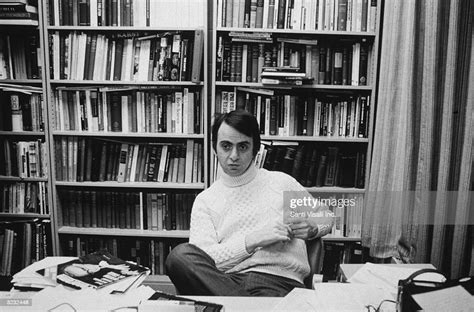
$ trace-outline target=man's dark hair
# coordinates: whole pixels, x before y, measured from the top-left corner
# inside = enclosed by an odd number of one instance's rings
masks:
[[[217,139],[218,131],[222,123],[224,122],[239,132],[247,136],[252,138],[253,142],[253,155],[256,155],[260,147],[260,131],[257,120],[253,115],[248,112],[244,110],[235,110],[228,113],[216,115],[212,129],[212,146],[216,152]]]

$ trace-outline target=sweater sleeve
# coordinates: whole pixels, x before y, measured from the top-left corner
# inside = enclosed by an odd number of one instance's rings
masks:
[[[190,243],[195,245],[207,253],[215,262],[217,268],[222,271],[227,271],[251,255],[246,251],[245,235],[236,234],[226,241],[219,241],[214,223],[211,216],[210,211],[203,200],[198,196],[195,201],[192,209],[191,218]]]

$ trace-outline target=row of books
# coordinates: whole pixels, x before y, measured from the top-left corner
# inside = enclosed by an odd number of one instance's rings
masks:
[[[146,222],[144,222],[144,229],[161,231],[162,230],[189,230],[190,226],[190,219],[192,206],[196,197],[197,193],[144,193],[144,210],[146,218]]]
[[[55,140],[56,174],[57,181],[81,182],[88,181],[150,182],[198,183],[203,181],[203,143],[189,139],[184,143],[130,143],[80,137],[62,137]]]
[[[50,236],[50,220],[42,220],[30,221],[18,220],[16,221],[6,222],[4,221],[0,223],[0,276],[11,276],[26,266],[47,256],[52,254]]]
[[[376,23],[377,1],[373,0],[219,0],[217,6],[217,27],[259,28],[282,29],[337,31],[348,31],[359,32],[374,31]]]
[[[121,238],[85,237],[77,236],[75,237],[68,237],[63,240],[62,248],[65,255],[70,256],[82,256],[98,250],[106,250],[112,254],[125,260],[134,262],[140,265],[150,268],[152,275],[158,274],[162,275],[166,274],[164,263],[172,248],[185,241],[167,241],[152,239],[147,239]]]
[[[226,113],[238,109],[244,109],[254,114],[259,124],[261,134],[268,136],[314,136],[366,138],[368,134],[370,97],[362,95],[357,97],[334,98],[328,97],[319,98],[291,95],[270,95],[274,93],[258,89],[239,88],[244,92],[222,91],[216,94],[216,113]]]
[[[361,236],[362,213],[364,205],[364,198],[363,194],[339,194],[335,195],[321,194],[312,194],[316,199],[325,198],[330,210],[334,213],[335,219],[331,234],[336,237],[343,237],[360,238]]]
[[[59,201],[61,209],[62,217],[58,219],[60,225],[76,227],[110,228],[135,229],[139,229],[141,225],[140,202],[140,198],[138,193],[121,192],[114,192],[108,191],[104,192],[69,190],[61,190],[59,193]]]
[[[19,183],[1,184],[0,187],[0,212],[16,214],[30,213],[43,214],[49,214],[49,210],[47,198],[47,188],[45,182],[17,182]]]
[[[144,81],[200,81],[203,43],[203,36],[202,31],[197,30],[193,33],[176,33],[172,34],[142,33],[131,32],[123,33],[104,34],[92,32],[55,32],[50,35],[51,53],[51,75],[54,79],[85,80]]]
[[[301,184],[306,187],[313,187],[334,186],[364,188],[365,172],[366,152],[355,148],[343,147],[322,144],[304,143],[299,144],[295,143],[274,141],[270,143],[266,142],[262,143],[260,150],[256,158],[256,166],[270,170],[284,172],[292,176]]]
[[[48,174],[46,144],[40,140],[32,141],[14,141],[7,139],[0,140],[0,175],[21,177],[22,178],[30,178],[47,177]]]
[[[369,44],[357,42],[353,43],[318,44],[317,40],[302,40],[305,44],[294,44],[290,38],[276,38],[280,42],[256,43],[234,42],[228,38],[220,36],[218,40],[216,66],[216,81],[245,82],[264,82],[262,72],[266,68],[288,67],[295,68],[307,78],[311,78],[314,84],[361,86],[368,84],[370,72],[368,67],[371,48]]]
[[[63,0],[51,0],[49,2],[50,24],[55,25],[92,26],[132,26],[143,27],[147,26],[156,27],[166,27],[170,26],[177,27],[191,27],[204,26],[205,0],[176,0],[170,1],[148,0],[79,0],[75,1]]]
[[[101,192],[93,191],[61,190],[59,194],[62,216],[60,224],[64,226],[69,226],[83,228],[107,228],[134,229],[158,231],[167,230],[188,230],[191,208],[197,194],[193,192],[188,193],[170,192],[166,193],[130,192],[113,192],[109,191]]]
[[[68,130],[94,132],[102,131],[106,132],[141,133],[156,133],[161,132],[187,134],[202,133],[202,102],[200,90],[192,92],[187,87],[179,91],[161,90],[149,90],[141,91],[137,89],[125,89],[121,91],[111,91],[106,88],[61,88],[54,91],[55,108],[55,124],[56,130]]]
[[[4,104],[0,107],[0,111],[2,116],[0,119],[0,130],[9,131],[44,131],[44,105],[43,98],[41,93],[33,93],[29,94],[16,92],[2,91],[0,94],[0,102]]]
[[[0,37],[0,80],[7,79],[41,79],[41,63],[40,59],[42,54],[38,47],[39,47],[39,38],[37,34],[28,34],[16,35],[2,34]],[[3,22],[1,17],[2,11],[0,11],[0,24]]]

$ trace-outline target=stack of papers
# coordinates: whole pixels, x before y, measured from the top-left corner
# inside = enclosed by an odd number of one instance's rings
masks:
[[[12,283],[16,289],[35,290],[39,290],[50,287],[56,287],[58,284],[56,280],[56,275],[53,270],[48,268],[56,268],[58,265],[77,259],[77,257],[47,257],[39,261],[35,262],[13,276]],[[40,273],[43,269],[44,274],[40,274]]]
[[[81,257],[48,257],[29,266],[13,276],[13,282],[14,288],[24,290],[38,290],[57,286],[59,284],[65,285],[69,289],[86,289],[99,290],[104,293],[108,293],[117,292],[122,293],[130,289],[136,288],[145,278],[151,272],[148,268],[125,261],[116,257],[105,251],[100,251]]]
[[[87,289],[72,291],[61,284],[54,288],[47,288],[36,293],[28,292],[10,292],[0,294],[0,300],[9,300],[11,304],[6,307],[9,312],[48,311],[107,311],[118,310],[122,312],[131,311],[136,312],[138,306],[142,303],[147,301],[153,294],[154,290],[147,286],[140,286],[134,289],[129,290],[124,294],[107,294],[91,289]]]
[[[332,311],[336,312],[343,311],[366,311],[366,306],[371,305],[377,307],[384,299],[393,299],[389,293],[382,289],[369,285],[342,283],[320,283],[315,285],[316,289],[312,290],[300,288],[295,288],[273,308],[272,312],[297,312],[320,311]],[[394,303],[388,302],[383,304],[381,311],[396,311],[396,307]]]
[[[398,281],[407,278],[412,274],[421,269],[417,268],[406,268],[398,266],[366,263],[347,281],[350,283],[356,283],[376,286],[392,294],[394,298],[397,296],[398,290]],[[443,282],[446,280],[442,275],[434,273],[426,273],[416,278],[417,280],[432,281]]]

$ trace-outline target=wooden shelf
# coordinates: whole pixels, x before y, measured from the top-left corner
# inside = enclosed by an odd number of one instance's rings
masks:
[[[261,136],[261,141],[297,141],[320,142],[339,142],[367,143],[369,142],[368,138],[343,137],[321,136],[278,136]]]
[[[0,175],[0,181],[22,182],[47,182],[48,179],[44,177],[36,177],[38,178],[30,177],[21,178],[23,177],[4,176]]]
[[[45,132],[37,131],[0,131],[0,135],[3,136],[45,136]]]
[[[189,27],[185,27],[177,29],[176,27],[148,27],[126,26],[98,26],[94,27],[90,26],[47,26],[47,31],[92,31],[97,32],[97,31],[120,32],[138,32],[136,31],[143,32],[174,32],[172,33],[181,32],[193,32],[200,28]]]
[[[142,86],[146,86],[148,87],[144,90],[148,90],[150,86],[154,86],[159,87],[161,86],[171,88],[173,87],[178,88],[186,86],[202,86],[203,82],[196,83],[189,81],[118,81],[102,80],[98,81],[92,80],[51,80],[51,84],[70,85],[88,85],[96,87],[101,85],[108,86],[134,86],[138,87]],[[116,91],[120,91],[119,87]]]
[[[42,80],[40,79],[7,79],[3,80],[0,80],[0,84],[29,84],[27,85],[35,84],[40,85],[42,84]]]
[[[158,138],[181,139],[203,139],[205,135],[201,134],[180,134],[159,132],[153,133],[146,133],[130,132],[126,133],[120,132],[99,132],[77,131],[54,131],[52,136],[89,136],[98,137],[96,136],[105,137],[117,137],[124,138],[122,137],[137,138]]]
[[[365,189],[358,188],[354,188],[334,187],[306,187],[307,191],[311,193],[333,193],[348,194],[352,194],[354,193],[359,194],[363,194],[365,193]]]
[[[0,218],[13,218],[11,219],[18,218],[34,218],[49,219],[51,215],[47,214],[28,213],[6,213],[2,212],[1,214],[0,212]]]
[[[189,238],[189,230],[154,231],[150,230],[124,229],[120,228],[81,228],[77,227],[63,226],[58,229],[58,234],[81,235],[108,236],[147,237],[168,238],[181,238],[185,239]],[[339,242],[360,242],[362,238],[358,237],[343,237],[327,235],[322,238],[324,241]]]
[[[40,25],[39,24],[38,20],[26,19],[2,19],[0,26],[9,27],[37,27]]]
[[[85,235],[108,236],[116,236],[145,237],[168,238],[189,238],[189,231],[185,230],[156,231],[148,230],[127,229],[117,228],[81,228],[75,227],[63,226],[58,229],[58,233],[61,234]]]
[[[346,237],[334,236],[330,234],[329,234],[321,238],[324,240],[322,241],[333,242],[360,242],[362,238],[358,237]]]
[[[268,33],[283,34],[306,35],[323,35],[321,36],[352,37],[362,38],[366,37],[369,38],[373,38],[376,36],[375,32],[362,32],[340,31],[332,31],[310,30],[282,29],[258,28],[246,28],[224,27],[217,27],[216,30],[218,32],[234,32],[257,33]]]
[[[272,89],[311,89],[326,90],[349,91],[353,92],[356,91],[371,91],[373,86],[362,86],[340,85],[333,85],[313,84],[297,86],[293,85],[272,85],[259,83],[239,82],[216,81],[216,86],[241,87],[254,87]]]
[[[56,186],[67,187],[86,187],[109,188],[126,188],[149,189],[175,189],[200,190],[205,188],[204,183],[185,183],[151,182],[117,182],[113,181],[97,182],[74,182],[56,181]]]

